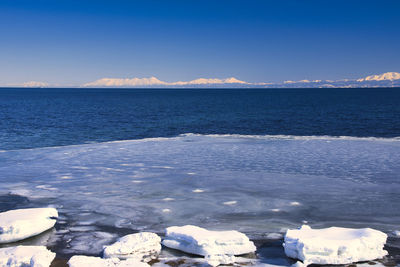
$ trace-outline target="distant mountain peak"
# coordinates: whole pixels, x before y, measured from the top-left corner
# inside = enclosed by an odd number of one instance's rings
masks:
[[[357,79],[358,82],[371,81],[385,81],[389,80],[391,81],[400,79],[400,73],[394,72],[388,72],[378,75],[371,75],[364,78]]]

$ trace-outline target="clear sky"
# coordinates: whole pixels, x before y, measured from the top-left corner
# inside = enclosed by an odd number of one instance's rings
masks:
[[[400,71],[400,0],[335,0],[286,0],[264,1],[250,0],[185,0],[179,1],[157,0],[136,1],[68,0],[0,0],[0,85],[30,81],[42,81],[64,85],[85,83],[105,77],[118,78],[147,77],[154,76],[165,81],[189,80],[201,77],[227,78],[232,76],[250,82],[279,82],[284,80],[357,78],[389,71]]]

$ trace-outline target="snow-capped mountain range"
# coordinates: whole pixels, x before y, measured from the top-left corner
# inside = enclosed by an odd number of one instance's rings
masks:
[[[214,78],[201,78],[189,81],[184,81],[168,82],[160,80],[156,77],[144,78],[103,78],[74,87],[97,88],[130,88],[134,87],[143,88],[221,88],[347,88],[370,87],[400,87],[400,73],[396,72],[387,72],[379,75],[372,75],[362,78],[357,79],[329,80],[305,80],[293,81],[289,80],[279,83],[255,83],[243,81],[233,77],[224,79]],[[32,81],[17,85],[10,85],[8,86],[21,87],[60,87],[43,82]]]
[[[128,87],[151,86],[180,86],[203,85],[208,85],[237,84],[250,84],[232,77],[231,78],[223,79],[212,78],[212,79],[201,78],[194,80],[190,81],[186,81],[168,82],[162,81],[155,77],[151,77],[149,78],[133,78],[129,79],[111,78],[103,78],[89,83],[83,84],[83,87]]]
[[[371,81],[383,81],[388,80],[392,81],[395,80],[399,80],[400,78],[400,73],[394,72],[389,72],[379,75],[374,75],[368,76],[364,78],[359,79],[357,80],[358,82]]]
[[[315,80],[285,81],[281,83],[254,83],[243,81],[233,77],[224,79],[210,78],[212,79],[202,78],[189,81],[166,82],[160,80],[155,77],[145,78],[119,79],[120,78],[104,78],[91,82],[82,85],[82,87],[217,87],[236,88],[240,87],[247,88],[254,88],[258,87],[265,88],[287,88],[322,87],[320,88],[329,87],[396,87],[400,86],[400,73],[394,72],[389,72],[378,75],[373,75],[357,79],[347,79],[334,81],[330,80]]]

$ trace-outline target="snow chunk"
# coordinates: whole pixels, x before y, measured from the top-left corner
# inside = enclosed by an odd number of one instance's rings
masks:
[[[58,211],[54,208],[31,208],[29,209],[22,209],[12,210],[0,213],[0,243],[7,243],[14,242],[28,238],[39,234],[53,227],[56,222],[56,218],[58,217]]]
[[[333,227],[322,229],[312,229],[308,225],[303,225],[299,230],[287,230],[283,245],[287,256],[293,258],[301,260],[306,264],[347,264],[355,262],[372,260],[384,257],[388,253],[383,248],[386,242],[387,236],[385,233],[369,228],[357,229]]]
[[[201,189],[198,188],[191,191],[194,193],[203,193],[204,191],[205,190]]]
[[[121,261],[117,258],[108,259],[104,259],[96,257],[88,256],[73,256],[68,262],[69,267],[89,267],[87,266],[94,267],[133,267],[131,266],[140,267],[147,267],[151,266],[146,263],[141,262],[138,260],[133,258],[122,261]]]
[[[188,225],[180,227],[176,226],[166,228],[166,236],[162,243],[164,245],[171,248],[183,251],[188,253],[205,256],[208,263],[213,266],[216,266],[220,264],[229,264],[235,262],[235,258],[234,255],[239,255],[254,252],[256,248],[246,235],[237,231],[212,231],[192,225]]]
[[[221,254],[217,255],[206,255],[205,258],[207,263],[212,266],[217,266],[221,264],[232,264],[236,262],[236,257],[232,255],[228,255]]]
[[[18,246],[15,247],[0,248],[0,266],[5,266],[20,267],[24,266],[37,267],[49,267],[54,258],[55,258],[56,254],[50,251],[44,246]]]
[[[103,253],[105,258],[116,258],[123,259],[134,258],[143,261],[148,262],[152,260],[157,258],[161,250],[161,238],[156,234],[148,232],[139,233],[127,235],[121,238],[115,243],[109,246],[105,246]]]

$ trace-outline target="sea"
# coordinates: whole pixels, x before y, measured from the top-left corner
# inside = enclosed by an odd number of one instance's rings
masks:
[[[39,236],[16,244],[44,244],[57,253],[60,263],[73,255],[87,255],[100,256],[104,245],[110,244],[122,235],[142,231],[151,231],[163,235],[165,227],[190,224],[216,230],[238,230],[249,236],[257,245],[257,256],[260,262],[273,265],[288,266],[294,262],[284,256],[282,241],[285,231],[307,224],[314,228],[334,226],[360,228],[369,227],[383,231],[389,236],[386,248],[390,255],[377,263],[392,266],[400,263],[400,145],[400,88],[325,89],[94,89],[72,88],[0,88],[0,211],[32,207],[56,207],[60,214],[56,227]],[[174,251],[167,251],[167,255],[178,255]]]

